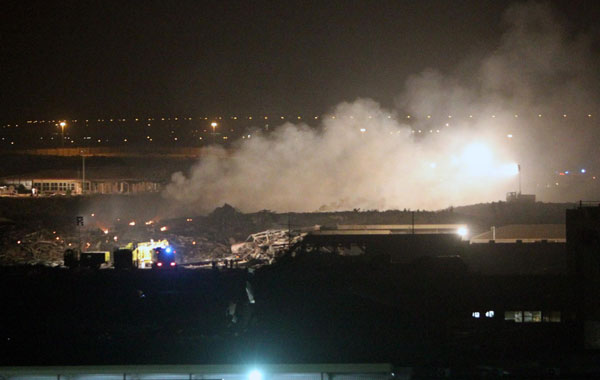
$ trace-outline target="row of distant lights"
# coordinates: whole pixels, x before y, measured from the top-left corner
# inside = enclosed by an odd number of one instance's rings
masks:
[[[160,121],[169,121],[173,120],[176,121],[183,120],[192,121],[193,117],[188,117],[178,118],[180,117],[169,118],[161,117]],[[47,123],[57,123],[57,120],[28,120],[26,124]],[[253,116],[242,117],[232,116],[228,118],[232,120],[244,119],[253,120]],[[124,118],[122,119],[108,119],[110,123],[116,121],[119,122],[125,122],[128,120]],[[213,119],[208,117],[199,117],[200,120],[208,120]],[[107,119],[96,119],[97,122],[106,122]],[[147,118],[146,121],[153,121],[158,120],[155,118]],[[284,120],[289,117],[284,116],[280,116],[279,119]],[[70,121],[75,124],[80,121],[75,119]],[[411,119],[412,115],[406,115],[405,119]],[[263,120],[268,120],[270,116],[263,116]],[[302,120],[303,116],[297,116],[296,120]],[[223,120],[222,116],[214,118],[218,120]],[[338,118],[334,115],[328,117],[332,119]],[[135,118],[134,121],[138,122],[143,119]],[[492,114],[490,118],[496,118],[496,114]],[[514,118],[518,118],[519,114],[513,114]],[[387,115],[387,119],[391,119],[393,115]],[[433,115],[427,115],[426,118],[431,119]],[[315,120],[321,118],[318,116],[313,116]],[[567,119],[567,114],[563,114],[562,117]],[[593,114],[587,114],[587,117],[591,118]],[[374,117],[369,114],[368,119],[372,119]],[[453,118],[452,114],[447,116],[449,119]],[[473,115],[468,115],[468,118],[473,118]],[[86,118],[85,123],[89,122],[90,120]],[[354,119],[354,115],[347,118]],[[536,115],[541,118],[542,114]],[[11,124],[7,124],[6,126],[11,126]],[[19,126],[19,124],[15,124],[14,126]],[[278,117],[272,117],[276,119]]]

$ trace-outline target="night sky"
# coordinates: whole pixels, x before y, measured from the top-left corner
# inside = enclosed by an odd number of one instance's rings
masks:
[[[325,112],[342,101],[369,96],[389,108],[409,76],[431,67],[450,74],[473,57],[488,53],[498,45],[503,29],[502,13],[511,2],[503,1],[244,1],[11,1],[2,4],[0,41],[1,119],[103,117],[139,115],[223,115],[272,113],[305,114]],[[574,32],[598,33],[596,22],[600,18],[599,1],[551,2],[556,12]]]

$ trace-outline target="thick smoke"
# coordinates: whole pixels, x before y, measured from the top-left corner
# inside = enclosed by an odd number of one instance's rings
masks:
[[[535,3],[510,6],[505,15],[507,30],[498,47],[474,65],[471,60],[450,76],[430,68],[408,79],[405,89],[397,99],[398,111],[385,110],[372,100],[364,99],[338,105],[316,128],[301,124],[283,124],[270,133],[254,134],[251,139],[240,141],[229,154],[215,147],[187,174],[175,173],[165,193],[169,197],[205,211],[229,202],[242,210],[312,211],[322,209],[390,209],[417,208],[436,209],[456,205],[503,199],[506,192],[517,189],[516,162],[523,166],[524,190],[531,192],[547,185],[555,171],[584,166],[598,168],[595,119],[587,115],[598,109],[598,85],[597,57],[592,54],[591,41],[583,35],[569,35],[547,6]]]

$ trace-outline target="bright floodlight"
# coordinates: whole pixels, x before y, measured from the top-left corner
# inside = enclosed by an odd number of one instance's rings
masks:
[[[66,126],[66,122],[63,121],[59,123],[60,127],[65,127]]]
[[[468,234],[468,230],[467,228],[463,226],[458,228],[457,233],[459,236],[464,237]]]
[[[216,122],[212,122],[211,125],[213,128],[217,126],[217,123]]]
[[[253,370],[249,373],[248,378],[250,380],[262,380],[263,378],[262,374],[257,370]]]
[[[586,173],[586,169],[583,169],[582,167],[581,172],[582,173]]]
[[[479,176],[488,175],[493,166],[493,154],[488,145],[478,142],[467,145],[460,156],[463,167],[467,174],[471,176]]]

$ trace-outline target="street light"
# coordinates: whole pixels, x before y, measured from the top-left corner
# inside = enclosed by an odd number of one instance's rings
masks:
[[[212,121],[211,126],[213,130],[213,145],[216,141],[216,127],[219,125],[215,122],[213,122]]]
[[[61,128],[61,148],[65,147],[64,146],[64,129],[66,125],[67,125],[65,121],[61,121],[59,124],[59,125]]]

